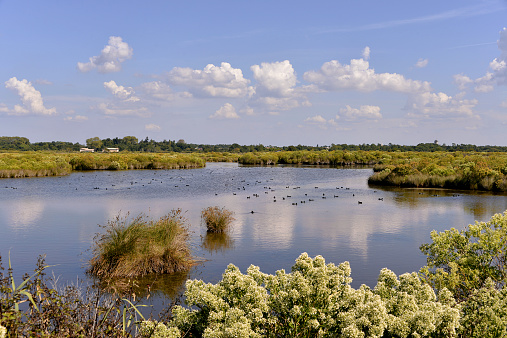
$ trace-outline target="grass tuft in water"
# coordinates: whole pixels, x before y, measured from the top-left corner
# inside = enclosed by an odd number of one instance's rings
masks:
[[[231,224],[235,219],[232,211],[225,209],[225,207],[221,208],[217,206],[209,207],[202,210],[201,215],[202,222],[206,225],[207,232],[216,233],[223,233],[228,231]]]
[[[189,238],[189,233],[186,219],[182,216],[181,209],[177,209],[158,220],[151,220],[142,214],[129,221],[128,215],[123,218],[119,215],[113,220],[104,225],[105,232],[96,235],[93,248],[94,255],[90,261],[89,273],[100,278],[134,277],[143,276],[154,273],[163,274],[185,271],[191,268],[196,263],[192,257],[188,242]]]

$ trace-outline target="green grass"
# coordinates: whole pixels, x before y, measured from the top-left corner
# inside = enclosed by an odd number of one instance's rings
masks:
[[[131,153],[127,152],[121,153],[67,153],[45,152],[10,152],[0,153],[0,178],[13,178],[68,175],[76,170],[119,170],[142,169],[184,169],[205,167],[206,159],[201,155],[181,153]]]
[[[195,263],[188,244],[189,234],[185,218],[181,215],[181,210],[177,209],[158,220],[151,220],[142,214],[131,220],[118,216],[104,226],[105,232],[95,236],[93,251],[94,255],[90,261],[89,273],[100,278],[115,278],[144,276],[150,274],[164,274],[189,270]]]
[[[223,233],[227,232],[230,227],[231,223],[235,220],[233,216],[233,212],[223,208],[217,206],[204,208],[201,213],[201,217],[203,224],[207,227],[207,232],[214,233]]]

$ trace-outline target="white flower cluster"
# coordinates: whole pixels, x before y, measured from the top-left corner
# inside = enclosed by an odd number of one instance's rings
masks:
[[[173,311],[174,319],[166,324],[150,322],[143,324],[143,334],[157,333],[151,337],[180,337],[179,332],[186,332],[209,338],[242,337],[358,337],[416,337],[437,336],[454,337],[459,323],[460,311],[449,291],[444,289],[437,297],[431,287],[422,283],[416,273],[398,276],[388,269],[382,269],[374,290],[364,285],[357,290],[351,287],[351,270],[348,261],[337,266],[331,263],[327,264],[321,255],[313,259],[303,252],[297,260],[290,273],[280,270],[274,275],[264,274],[255,266],[250,266],[245,275],[233,264],[228,266],[221,281],[216,284],[205,283],[200,280],[187,280],[185,296],[188,308],[177,306]]]

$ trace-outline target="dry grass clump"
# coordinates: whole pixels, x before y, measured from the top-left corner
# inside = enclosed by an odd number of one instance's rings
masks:
[[[132,277],[143,276],[154,273],[162,274],[188,270],[193,266],[195,262],[192,257],[188,242],[189,234],[185,219],[181,214],[181,210],[177,209],[156,221],[147,219],[147,217],[141,214],[128,223],[128,215],[124,218],[118,216],[104,226],[105,233],[97,234],[94,240],[93,255],[88,272],[93,275],[103,278]]]
[[[232,211],[225,209],[225,207],[221,208],[215,206],[203,209],[201,213],[201,218],[203,222],[206,226],[208,232],[217,233],[222,233],[227,232],[231,224],[235,219]]]

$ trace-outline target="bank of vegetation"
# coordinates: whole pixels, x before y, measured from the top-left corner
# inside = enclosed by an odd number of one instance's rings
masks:
[[[452,153],[436,152],[434,153],[408,153],[404,156],[400,157],[391,156],[380,162],[374,166],[374,173],[369,179],[369,184],[388,185],[407,187],[425,187],[493,191],[507,192],[507,153],[466,153],[458,152]]]
[[[182,153],[71,153],[45,152],[9,152],[7,153],[0,153],[0,178],[14,178],[29,177],[56,176],[67,175],[76,170],[118,170],[141,169],[184,169],[204,167],[207,160],[198,155]]]
[[[16,283],[10,263],[6,274],[0,265],[0,337],[36,336],[95,337],[351,337],[390,338],[413,337],[507,337],[507,270],[506,266],[507,238],[507,212],[495,215],[487,222],[477,222],[464,228],[431,233],[432,242],[421,245],[420,249],[427,257],[427,265],[416,272],[398,275],[386,268],[381,270],[375,287],[362,286],[357,289],[351,287],[351,267],[347,261],[340,264],[327,263],[322,256],[310,257],[305,253],[299,256],[290,272],[279,270],[274,275],[261,272],[258,266],[250,266],[244,274],[234,265],[229,265],[218,283],[206,283],[201,280],[187,280],[184,298],[185,306],[172,304],[167,310],[167,316],[147,320],[139,310],[143,305],[134,302],[135,295],[123,291],[122,295],[106,294],[93,286],[85,289],[74,286],[60,288],[44,275],[45,261],[40,258],[33,276],[26,275],[22,283]]]

